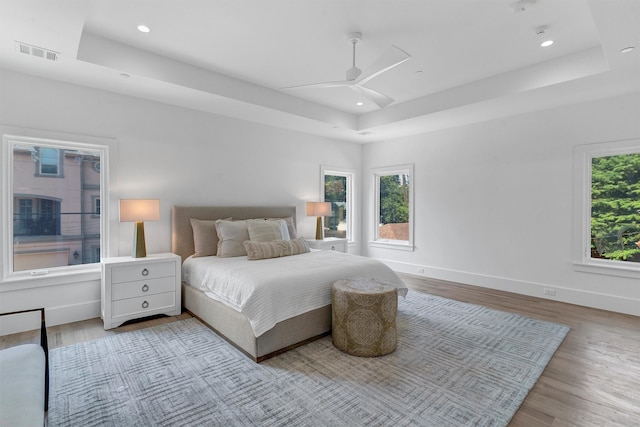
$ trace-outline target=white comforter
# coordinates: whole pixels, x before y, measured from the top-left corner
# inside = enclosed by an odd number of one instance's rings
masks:
[[[213,257],[189,258],[183,263],[182,276],[185,282],[204,292],[209,297],[224,303],[248,317],[256,337],[260,336],[279,322],[309,311],[331,304],[331,287],[336,280],[354,277],[368,277],[397,286],[399,295],[406,296],[407,288],[400,278],[389,268],[380,262],[369,258],[332,251],[313,251],[309,253],[272,259],[248,261],[246,257],[223,258]]]

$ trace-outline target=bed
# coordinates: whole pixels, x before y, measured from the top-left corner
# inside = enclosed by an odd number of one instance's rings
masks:
[[[372,259],[330,251],[314,251],[297,255],[256,261],[247,260],[247,256],[230,258],[211,256],[194,257],[196,250],[195,240],[202,242],[201,230],[194,228],[193,220],[203,223],[215,220],[237,220],[273,218],[287,218],[289,227],[295,227],[296,209],[291,206],[248,207],[174,206],[172,210],[172,251],[183,258],[182,302],[186,309],[251,358],[258,362],[328,334],[331,329],[331,315],[330,292],[332,283],[337,279],[361,276],[377,278],[398,287],[400,296],[406,294],[406,286],[396,274],[383,264]],[[253,280],[255,275],[270,283],[260,285],[246,297],[253,300],[252,305],[242,300],[243,286],[231,296],[220,295],[216,286],[231,287],[236,280],[241,282]],[[267,309],[255,310],[251,308],[256,305]]]

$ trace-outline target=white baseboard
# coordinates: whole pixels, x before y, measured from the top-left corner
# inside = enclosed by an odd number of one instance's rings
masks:
[[[431,267],[383,259],[377,259],[395,271],[416,276],[421,276],[504,291],[552,300],[631,315],[640,316],[640,300],[612,295],[590,292],[547,284],[523,281],[499,277]],[[555,296],[545,295],[545,290],[555,291]]]
[[[100,317],[100,300],[83,302],[79,304],[54,307],[46,309],[45,314],[47,327]],[[16,333],[28,331],[40,328],[39,312],[34,315],[20,315],[3,317],[0,326],[0,336]]]

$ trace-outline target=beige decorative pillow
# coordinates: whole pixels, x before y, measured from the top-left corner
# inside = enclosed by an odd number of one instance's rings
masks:
[[[192,257],[198,257],[213,256],[217,254],[218,241],[218,237],[215,224],[217,220],[203,220],[192,218],[190,218],[193,233],[195,252]],[[226,219],[230,221],[231,217]]]
[[[217,254],[218,257],[232,257],[243,256],[247,254],[243,244],[244,240],[249,240],[248,230],[246,221],[234,221],[218,220],[216,223],[216,227],[218,239]]]
[[[248,230],[250,240],[256,242],[269,242],[275,240],[290,240],[286,222],[281,219],[271,220],[253,219],[251,220],[247,220]]]
[[[281,257],[300,254],[310,252],[309,246],[304,238],[300,237],[292,240],[276,240],[269,242],[261,242],[245,241],[244,244],[247,254],[249,260],[256,260]]]

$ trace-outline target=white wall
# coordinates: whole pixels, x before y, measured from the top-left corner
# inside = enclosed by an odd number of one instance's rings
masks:
[[[145,223],[148,253],[170,251],[170,207],[175,204],[296,204],[300,233],[312,238],[316,221],[304,216],[304,201],[319,199],[320,164],[365,171],[358,181],[362,184],[363,253],[384,260],[396,270],[414,274],[422,267],[428,276],[539,296],[545,287],[554,287],[560,300],[640,315],[640,287],[635,279],[575,272],[571,261],[572,245],[573,149],[575,145],[640,137],[640,93],[576,105],[363,146],[283,130],[163,104],[0,70],[0,125],[4,125],[117,139],[117,198],[153,197],[161,200],[161,221]],[[371,180],[368,174],[369,168],[408,163],[415,163],[415,252],[366,247],[370,227]],[[99,316],[99,277],[95,273],[80,276],[76,282],[58,278],[40,278],[41,288],[29,288],[19,283],[0,283],[0,312],[45,305],[50,326]],[[111,223],[120,230],[112,255],[130,254],[132,224]]]
[[[148,253],[167,252],[171,250],[170,209],[172,205],[295,205],[298,209],[298,227],[301,235],[312,238],[315,234],[315,219],[305,217],[305,201],[319,201],[320,165],[326,165],[361,170],[362,149],[360,145],[302,134],[145,100],[0,70],[0,125],[40,129],[70,134],[98,136],[117,140],[117,182],[117,198],[159,198],[161,205],[161,221],[144,223]],[[23,290],[20,283],[0,283],[0,312],[35,306],[46,306],[49,325],[99,316],[99,276],[95,274],[92,280],[57,286],[54,280],[42,279],[43,288]],[[110,226],[119,227],[118,240],[110,255],[130,255],[133,224],[119,224],[115,217]]]
[[[365,146],[363,156],[364,241],[370,238],[372,182],[368,169],[387,165],[415,163],[415,252],[365,247],[364,254],[384,260],[397,270],[417,275],[418,268],[423,268],[427,276],[543,297],[544,287],[556,288],[558,300],[640,315],[640,286],[635,279],[577,272],[572,264],[573,149],[576,145],[636,138],[640,138],[640,93],[533,113]]]

